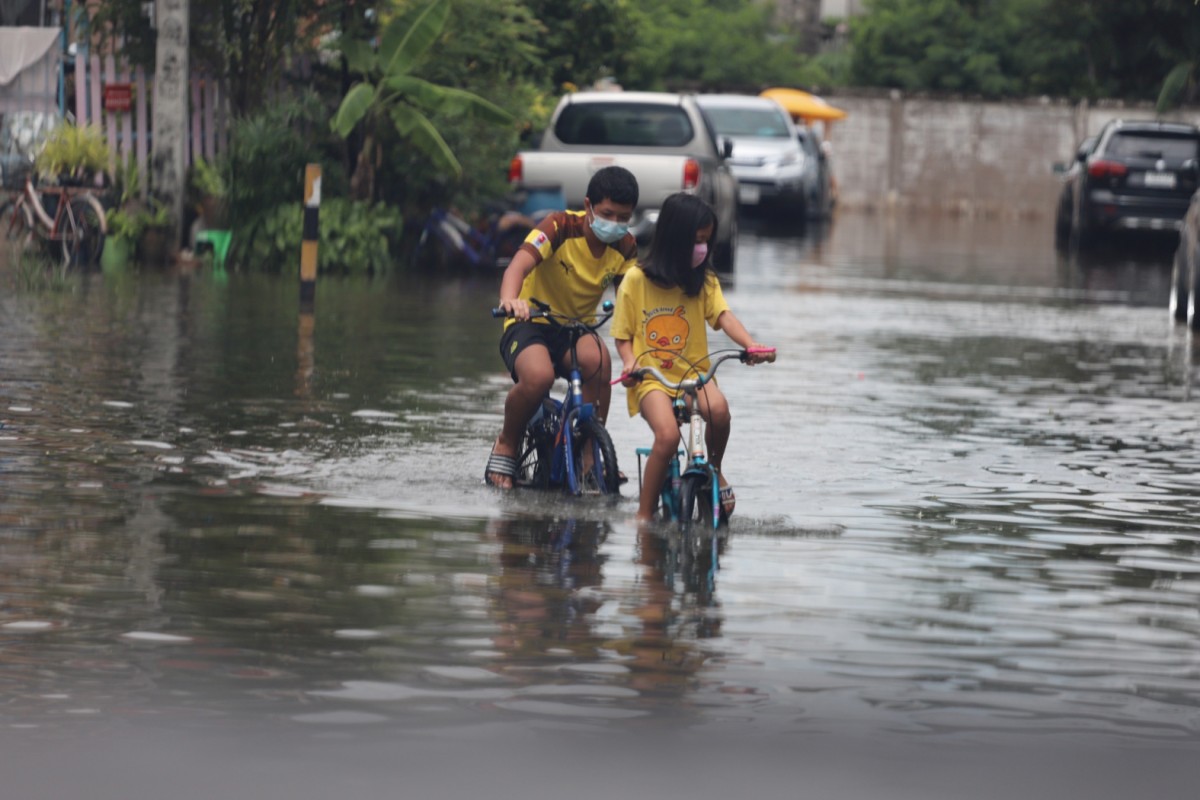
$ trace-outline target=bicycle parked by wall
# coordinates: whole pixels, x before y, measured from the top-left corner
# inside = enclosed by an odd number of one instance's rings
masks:
[[[502,270],[507,266],[536,222],[530,217],[517,211],[494,209],[477,225],[473,225],[450,209],[434,208],[430,212],[421,230],[413,252],[413,261],[416,265],[442,269],[463,266],[487,271]]]
[[[36,187],[31,174],[26,174],[19,191],[13,192],[0,202],[0,229],[6,241],[25,247],[41,241],[50,251],[59,250],[65,266],[93,267],[98,264],[107,232],[106,214],[100,202],[89,188],[63,185]]]
[[[681,439],[686,449],[678,451],[669,463],[667,475],[659,491],[659,508],[663,519],[677,524],[683,540],[681,544],[684,558],[694,558],[700,554],[704,539],[708,540],[711,555],[710,572],[716,570],[718,550],[717,530],[725,521],[721,512],[719,477],[716,469],[708,460],[705,447],[704,422],[701,412],[699,391],[712,380],[721,364],[735,358],[745,363],[753,356],[763,356],[766,363],[775,361],[775,348],[757,348],[752,350],[725,349],[712,352],[704,359],[711,364],[706,374],[693,368],[696,377],[686,377],[677,383],[666,379],[657,368],[648,366],[635,369],[628,375],[637,378],[652,376],[676,395],[673,402],[677,420],[682,428],[686,423],[688,432]],[[636,450],[638,457],[639,493],[642,487],[642,458],[650,456],[651,448],[641,447]],[[613,381],[614,385],[629,376],[622,376]]]
[[[577,342],[585,336],[598,336],[596,331],[611,318],[614,306],[610,299],[602,304],[602,316],[590,323],[553,312],[547,304],[531,298],[531,318],[544,318],[568,332],[570,358],[566,392],[561,402],[548,394],[526,427],[518,455],[516,486],[541,489],[559,486],[570,495],[593,494],[614,495],[619,492],[620,477],[615,449],[609,434],[596,414],[593,404],[584,401],[582,393],[583,382],[577,359]],[[507,316],[503,308],[492,308],[493,317]]]

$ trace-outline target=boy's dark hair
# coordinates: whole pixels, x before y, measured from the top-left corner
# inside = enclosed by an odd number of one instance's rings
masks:
[[[709,275],[715,273],[712,260],[712,251],[717,237],[717,221],[715,212],[705,201],[693,194],[679,192],[668,197],[661,208],[648,254],[641,265],[644,273],[660,286],[681,288],[687,296],[694,297],[698,295]],[[693,268],[691,259],[697,231],[711,224],[714,228],[709,243],[709,253],[701,266]]]
[[[635,176],[626,168],[614,165],[602,168],[593,174],[586,191],[587,200],[594,206],[600,203],[606,198],[617,204],[636,206],[639,195],[639,188]]]

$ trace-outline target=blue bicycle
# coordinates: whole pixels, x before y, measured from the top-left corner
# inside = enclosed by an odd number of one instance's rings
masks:
[[[487,217],[477,226],[471,224],[450,209],[432,208],[413,248],[412,260],[417,265],[445,269],[462,265],[485,270],[504,269],[522,245],[527,235],[537,223],[536,219],[520,212],[495,206],[489,209]]]
[[[570,495],[593,494],[614,495],[619,493],[620,478],[614,444],[591,403],[584,401],[582,391],[583,383],[577,356],[577,342],[584,336],[598,336],[596,330],[612,317],[613,301],[605,300],[602,306],[603,315],[591,323],[553,312],[547,304],[531,298],[531,318],[543,318],[565,330],[569,337],[570,366],[567,377],[567,392],[561,401],[547,395],[525,429],[519,453],[515,485],[540,489],[560,487]],[[493,317],[507,316],[503,308],[492,308]]]

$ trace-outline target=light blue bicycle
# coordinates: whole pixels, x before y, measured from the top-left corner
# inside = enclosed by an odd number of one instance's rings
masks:
[[[629,374],[634,377],[652,376],[675,394],[674,409],[680,425],[688,424],[685,441],[686,451],[680,449],[669,463],[667,476],[660,490],[660,511],[664,520],[677,522],[681,531],[697,533],[703,530],[715,530],[724,522],[720,511],[719,478],[717,471],[708,460],[705,449],[704,421],[700,411],[699,392],[712,379],[721,364],[734,358],[746,363],[751,356],[762,356],[765,362],[774,362],[775,348],[757,348],[750,350],[719,350],[706,357],[712,363],[708,371],[675,383],[669,380],[655,367],[640,367]],[[641,488],[642,457],[649,456],[651,449],[643,447],[636,450],[639,460],[639,492]],[[715,562],[716,539],[714,535],[712,547]]]

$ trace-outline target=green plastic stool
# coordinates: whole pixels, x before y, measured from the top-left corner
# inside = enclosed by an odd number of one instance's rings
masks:
[[[208,229],[196,233],[196,244],[207,243],[212,245],[214,254],[214,266],[218,269],[224,270],[225,260],[230,246],[231,238],[231,231],[225,230]]]

